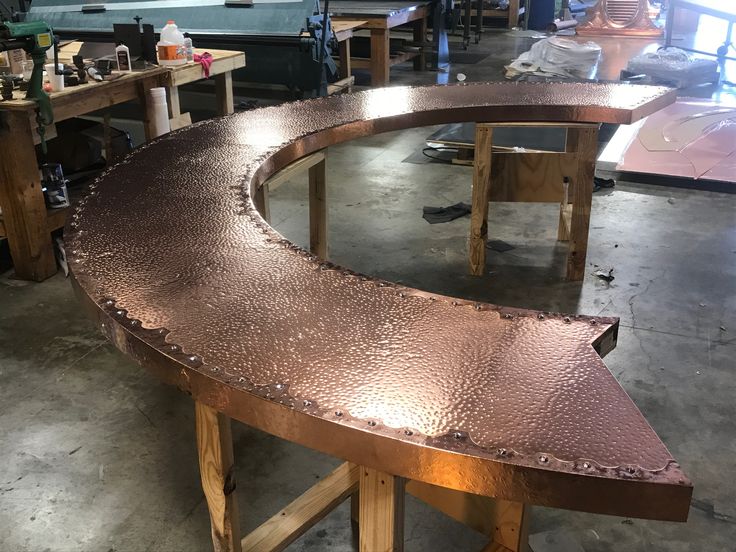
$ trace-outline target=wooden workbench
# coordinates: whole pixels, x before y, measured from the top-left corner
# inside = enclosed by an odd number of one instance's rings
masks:
[[[239,51],[208,49],[194,49],[195,54],[209,53],[214,57],[209,69],[209,77],[214,79],[216,87],[216,93],[217,111],[219,115],[226,115],[234,113],[234,107],[232,81],[232,71],[246,66],[245,54]],[[172,129],[183,125],[177,123],[182,117],[179,98],[179,86],[205,79],[204,69],[200,63],[191,62],[183,65],[167,67],[168,71],[164,77],[164,82],[167,89],[167,95],[170,117],[172,121]]]
[[[234,112],[232,85],[232,71],[245,67],[246,61],[244,52],[239,51],[195,48],[194,53],[201,55],[208,51],[213,57],[209,70],[209,76],[216,82],[216,92],[217,110],[219,115],[226,115]],[[181,122],[184,117],[181,113],[178,87],[207,78],[200,63],[190,62],[183,65],[164,67],[169,71],[164,77],[163,85],[167,88],[167,101],[172,122],[172,129],[182,126]],[[78,53],[83,43],[78,40],[61,46],[59,53],[60,62],[71,63],[72,57]]]
[[[0,210],[0,237],[7,237],[17,277],[28,280],[41,281],[53,275],[58,270],[49,233],[64,226],[68,209],[46,210],[35,149],[39,140],[36,130],[36,102],[23,99],[24,93],[16,92],[13,100],[0,102]],[[93,81],[50,94],[54,115],[54,121],[58,122],[132,100],[138,100],[142,106],[144,126],[147,140],[153,134],[152,121],[147,91],[154,87],[162,86],[166,68],[153,67],[142,71],[124,74],[115,80],[100,82]]]
[[[344,20],[334,20],[331,22],[334,35],[338,43],[339,53],[339,71],[340,81],[350,80],[352,70],[351,47],[351,41],[355,30],[366,24],[367,20],[356,20],[346,19]]]
[[[431,1],[398,1],[385,3],[381,2],[361,2],[353,0],[337,0],[329,4],[330,15],[333,22],[362,20],[366,22],[358,28],[370,30],[371,51],[369,60],[352,58],[352,67],[371,69],[371,86],[386,86],[389,82],[390,66],[414,58],[414,70],[424,70],[426,61],[423,46],[426,40],[428,16],[431,10]],[[414,42],[420,44],[420,51],[404,53],[393,57],[389,54],[390,29],[412,22],[414,33]]]
[[[50,233],[64,226],[69,209],[46,209],[34,146],[41,141],[36,133],[35,102],[23,99],[25,93],[16,91],[13,101],[0,101],[0,210],[0,238],[7,237],[17,277],[28,280],[41,281],[53,275],[57,271]],[[154,135],[149,108],[147,91],[151,88],[161,86],[167,87],[172,121],[175,127],[183,126],[179,105],[178,86],[204,79],[202,66],[196,62],[174,67],[156,67],[124,74],[115,80],[100,82],[93,81],[50,94],[55,123],[133,100],[141,102],[146,141]],[[234,112],[231,71],[246,65],[243,51],[208,50],[214,57],[209,73],[215,79],[218,113],[225,115]],[[61,61],[68,60],[80,49],[78,43],[65,46],[60,53]],[[55,135],[53,126],[46,130],[47,139]]]

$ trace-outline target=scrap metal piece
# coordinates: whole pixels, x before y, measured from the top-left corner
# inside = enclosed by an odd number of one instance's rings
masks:
[[[454,489],[527,503],[636,517],[686,520],[692,487],[669,452],[599,358],[615,347],[618,319],[555,315],[439,296],[364,276],[319,259],[289,242],[269,226],[256,210],[267,178],[296,159],[335,143],[390,130],[460,121],[529,121],[632,122],[674,101],[674,92],[666,88],[615,84],[493,83],[436,87],[395,87],[264,108],[192,125],[140,149],[95,182],[70,219],[67,236],[74,287],[105,334],[117,347],[166,381],[233,418],[283,438],[385,472]]]

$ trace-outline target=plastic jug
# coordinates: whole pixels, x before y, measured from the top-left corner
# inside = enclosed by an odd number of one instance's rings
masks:
[[[187,63],[186,50],[184,46],[184,37],[173,20],[169,20],[160,33],[160,40],[157,44],[157,52],[160,65],[181,65]]]

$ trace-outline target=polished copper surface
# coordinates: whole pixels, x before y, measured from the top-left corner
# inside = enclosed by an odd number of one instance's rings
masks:
[[[439,485],[528,503],[659,519],[685,520],[692,488],[677,463],[599,358],[615,346],[618,320],[525,311],[433,295],[360,275],[320,260],[293,245],[266,224],[255,208],[261,182],[291,161],[331,144],[388,130],[454,121],[531,121],[632,122],[674,101],[674,91],[660,87],[583,84],[498,83],[440,87],[388,88],[261,109],[190,126],[135,152],[100,178],[74,212],[66,234],[75,286],[106,334],[118,347],[165,380],[237,419],[274,434],[366,466]]]

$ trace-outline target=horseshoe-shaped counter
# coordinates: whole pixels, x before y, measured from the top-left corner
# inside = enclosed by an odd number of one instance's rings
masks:
[[[109,339],[126,354],[206,407],[272,434],[374,470],[451,489],[518,502],[601,513],[666,520],[686,520],[692,487],[673,457],[599,358],[615,346],[619,319],[550,314],[443,297],[367,277],[319,259],[289,242],[265,222],[256,208],[264,180],[294,160],[332,144],[396,129],[461,121],[546,121],[631,123],[674,101],[674,92],[666,88],[622,84],[490,83],[438,87],[386,88],[259,109],[190,126],[139,149],[100,177],[76,208],[67,228],[67,248],[75,290]]]

